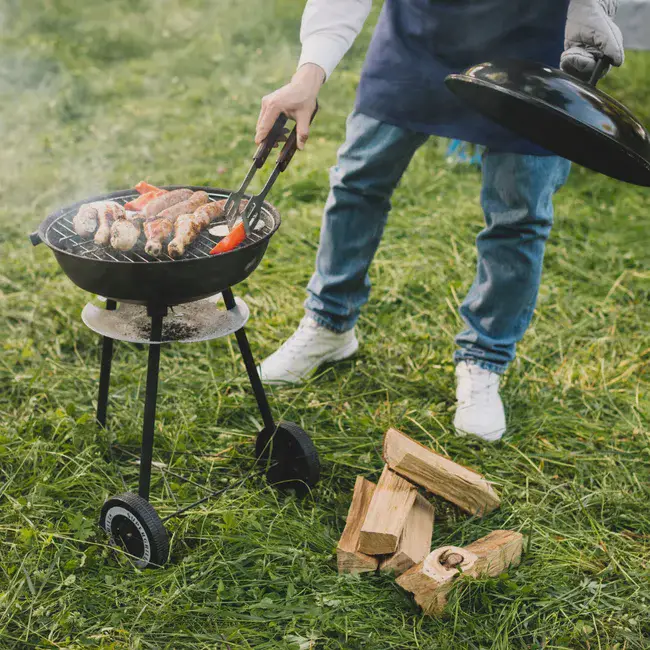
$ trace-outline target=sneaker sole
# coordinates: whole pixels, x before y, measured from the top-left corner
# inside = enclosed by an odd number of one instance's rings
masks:
[[[310,378],[317,371],[319,367],[326,363],[342,361],[351,357],[358,351],[359,345],[358,340],[355,339],[345,346],[332,352],[322,358],[313,366],[301,376],[294,379],[266,379],[262,378],[263,383],[269,385],[293,385],[301,383]]]
[[[506,432],[506,429],[500,432],[499,431],[485,435],[481,435],[473,432],[469,432],[458,428],[454,424],[454,432],[457,437],[472,437],[488,442],[495,442],[501,439]]]

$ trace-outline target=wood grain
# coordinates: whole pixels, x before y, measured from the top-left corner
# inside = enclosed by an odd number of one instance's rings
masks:
[[[451,546],[442,547],[433,551],[422,561],[397,578],[397,583],[409,592],[413,593],[416,601],[426,614],[438,615],[442,613],[447,602],[447,596],[455,581],[461,574],[470,577],[497,576],[511,566],[517,566],[520,562],[523,545],[523,536],[518,532],[503,530],[497,530],[463,548]]]
[[[417,492],[415,487],[385,466],[372,498],[366,517],[361,529],[357,550],[368,555],[376,555],[391,554],[396,551],[406,520],[415,500]]]
[[[505,530],[497,530],[465,547],[465,550],[474,554],[479,558],[474,570],[477,575],[497,576],[511,566],[518,566],[520,562],[523,548],[523,537],[521,533]]]
[[[376,488],[375,484],[361,476],[357,476],[351,503],[348,513],[346,525],[337,546],[337,563],[339,573],[358,573],[375,571],[378,567],[379,559],[357,551],[360,530],[366,516],[371,500]]]
[[[458,464],[424,446],[392,427],[384,435],[383,458],[391,470],[415,484],[455,504],[468,513],[483,515],[500,506],[500,498],[486,479],[475,471]]]
[[[400,575],[425,558],[431,550],[431,542],[434,525],[434,507],[421,495],[417,493],[415,501],[408,516],[397,548],[394,554],[386,558],[380,565],[380,571],[393,571],[396,575]]]
[[[477,556],[460,547],[446,546],[434,550],[422,561],[397,578],[397,583],[406,590],[412,593],[425,614],[440,615],[447,603],[447,596],[457,578],[460,574],[459,567],[463,574],[470,572],[478,560]],[[444,563],[446,555],[457,554],[463,559],[458,565],[449,566]]]

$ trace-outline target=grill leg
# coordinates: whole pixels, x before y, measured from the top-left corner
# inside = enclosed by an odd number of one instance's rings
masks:
[[[161,343],[149,344],[147,378],[146,383],[142,443],[140,457],[139,495],[147,501],[149,498],[155,421],[161,347]],[[164,314],[159,312],[151,314],[151,341],[160,341],[162,337],[162,329]]]
[[[248,375],[264,424],[266,430],[270,432],[275,431],[275,423],[265,391],[257,370],[256,366],[244,328],[243,327],[235,332],[236,339],[245,364]],[[229,287],[222,292],[227,309],[234,309],[236,305],[232,291]]]
[[[98,423],[102,428],[106,428],[107,408],[114,341],[108,337],[103,337],[98,396],[96,418]],[[116,302],[109,299],[106,304],[106,310],[115,310],[116,306]]]

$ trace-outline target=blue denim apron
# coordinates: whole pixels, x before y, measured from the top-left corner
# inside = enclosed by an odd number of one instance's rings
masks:
[[[506,57],[526,59],[557,67],[562,52],[568,0],[386,0],[373,36],[362,72],[357,94],[356,109],[370,117],[419,132],[467,141],[486,146],[494,151],[544,155],[548,152],[482,117],[459,101],[444,85],[445,76],[481,62]]]

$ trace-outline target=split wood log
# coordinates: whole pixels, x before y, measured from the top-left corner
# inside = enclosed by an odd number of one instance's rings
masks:
[[[461,572],[468,573],[479,559],[472,553],[467,553],[463,548],[451,546],[445,546],[432,551],[424,560],[407,571],[397,578],[397,583],[406,590],[412,593],[425,614],[440,615],[447,603],[447,595],[453,585],[454,580]],[[453,561],[449,564],[448,557],[453,555]]]
[[[390,469],[417,485],[455,504],[468,513],[484,515],[500,506],[500,499],[489,482],[477,472],[458,464],[428,448],[395,429],[391,428],[384,434],[383,457]]]
[[[414,594],[415,599],[426,614],[441,615],[447,602],[447,596],[459,575],[466,575],[473,577],[498,575],[510,566],[517,566],[520,562],[523,545],[523,538],[521,534],[513,531],[497,530],[464,548],[448,546],[434,550],[421,562],[397,578],[397,583],[406,590]]]
[[[521,533],[505,530],[497,530],[465,547],[465,549],[478,557],[478,561],[475,567],[476,575],[497,576],[510,566],[516,567],[520,564],[523,547],[523,537]]]
[[[357,476],[345,528],[337,546],[337,561],[339,573],[353,573],[372,572],[378,570],[379,559],[360,552],[357,549],[361,527],[366,517],[371,500],[377,485],[361,476]]]
[[[396,552],[381,563],[380,567],[381,571],[393,571],[396,575],[400,575],[426,557],[430,551],[434,524],[434,507],[421,495],[417,493],[415,501],[407,518]]]
[[[361,529],[357,550],[368,555],[376,555],[391,554],[396,551],[406,520],[415,500],[417,492],[415,487],[385,466],[374,493],[364,522]]]

